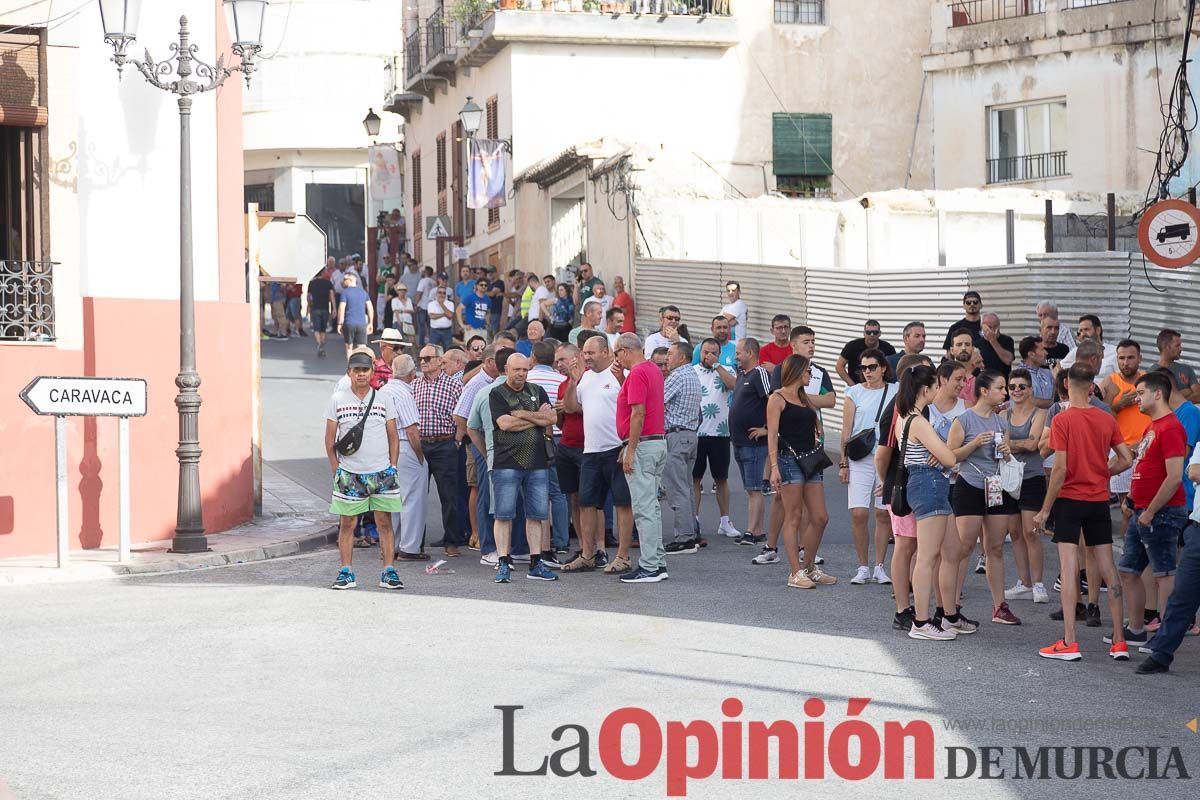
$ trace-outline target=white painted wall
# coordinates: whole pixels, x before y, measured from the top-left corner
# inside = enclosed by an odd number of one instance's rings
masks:
[[[35,3],[12,13],[0,13],[0,26],[44,26],[48,15],[54,20],[48,34],[47,75],[50,257],[54,261],[58,348],[82,348],[82,297],[172,299],[179,296],[179,122],[175,97],[151,86],[129,65],[119,83],[110,46],[104,42],[97,4],[84,4],[74,16],[66,3],[61,9]],[[196,299],[218,300],[215,95],[196,96],[192,105],[193,220]],[[147,47],[157,59],[169,56],[168,44],[177,40],[179,15],[186,14],[200,58],[215,61],[215,6],[213,0],[179,0],[172,4],[144,3],[136,44],[129,52],[139,57]],[[220,91],[242,91],[236,77]]]

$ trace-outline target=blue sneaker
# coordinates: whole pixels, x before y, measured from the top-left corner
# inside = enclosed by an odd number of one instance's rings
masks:
[[[497,567],[494,582],[499,583],[511,583],[512,569],[511,567],[506,561],[500,561]]]
[[[356,588],[355,574],[347,567],[342,567],[337,576],[331,588],[338,590]]]
[[[402,590],[404,587],[394,567],[389,566],[382,572],[379,584],[380,588],[392,590],[398,589]]]
[[[532,568],[528,571],[526,578],[531,580],[552,581],[556,581],[560,578],[544,563],[540,563]]]
[[[632,571],[621,576],[619,580],[626,583],[647,583],[660,582],[669,578],[666,567],[661,567],[656,570],[648,570],[639,566]]]

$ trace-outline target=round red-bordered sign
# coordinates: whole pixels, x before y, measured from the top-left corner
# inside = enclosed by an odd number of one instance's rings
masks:
[[[1155,264],[1167,268],[1178,268],[1192,264],[1200,257],[1200,209],[1183,200],[1170,199],[1160,201],[1152,205],[1143,215],[1138,227],[1138,242],[1145,257]]]

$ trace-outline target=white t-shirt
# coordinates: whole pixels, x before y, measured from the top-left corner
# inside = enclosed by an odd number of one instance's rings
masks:
[[[426,310],[442,311],[447,315],[439,318],[430,317],[430,327],[433,329],[443,329],[450,328],[452,324],[454,309],[453,303],[448,298],[440,303],[440,309],[439,304],[435,296]]]
[[[660,347],[669,347],[674,343],[659,331],[647,335],[644,345],[644,356],[649,360],[654,350]],[[687,340],[680,336],[678,340],[686,343]]]
[[[554,298],[554,293],[543,285],[539,285],[534,293],[527,318],[531,320],[542,318],[541,303],[546,300]]]
[[[616,411],[617,399],[621,385],[609,368],[598,373],[591,370],[586,371],[578,383],[576,391],[577,397],[583,409],[585,444],[584,453],[596,453],[610,450],[621,446],[621,438],[617,435],[616,422]]]
[[[716,369],[708,369],[698,364],[692,367],[698,377],[701,388],[701,410],[698,437],[729,437],[729,405],[732,389],[727,388]]]
[[[855,414],[852,425],[852,429],[847,438],[857,435],[876,426],[876,416],[881,410],[881,399],[883,407],[895,395],[898,388],[898,383],[886,383],[879,389],[868,389],[865,384],[856,384],[847,388],[845,396],[855,403]]]
[[[612,306],[612,297],[606,295],[599,298],[593,296],[588,298],[584,301],[584,305],[593,302],[599,302],[602,307],[601,319],[603,323],[608,311]]]
[[[340,466],[351,473],[364,474],[382,471],[390,465],[388,440],[386,430],[387,421],[397,419],[392,394],[385,390],[375,391],[374,400],[363,433],[362,442],[358,450],[350,456],[337,455]],[[371,396],[371,391],[361,400],[350,390],[337,390],[332,395],[328,406],[326,419],[338,422],[336,438],[339,439],[358,423]]]
[[[732,328],[731,336],[731,340],[736,340],[744,338],[748,335],[746,331],[747,317],[748,310],[744,301],[739,298],[736,302],[724,305],[721,309],[720,313],[724,315],[732,315],[736,320],[736,326]]]
[[[411,299],[407,298],[403,300],[398,297],[392,299],[393,320],[393,324],[400,329],[402,333],[409,333],[414,330],[413,315],[414,307]]]
[[[429,302],[433,300],[436,294],[437,281],[430,277],[423,277],[417,287],[417,292],[422,294],[417,306],[424,310],[428,308]]]

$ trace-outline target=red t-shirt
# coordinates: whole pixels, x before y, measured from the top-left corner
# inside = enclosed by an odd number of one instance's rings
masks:
[[[1152,421],[1137,448],[1130,495],[1135,507],[1139,509],[1145,508],[1150,504],[1166,476],[1166,459],[1180,457],[1187,458],[1188,452],[1186,431],[1174,413],[1169,413],[1159,419]],[[1185,506],[1185,494],[1182,481],[1166,506]]]
[[[560,426],[561,433],[560,442],[566,446],[580,449],[584,448],[584,426],[582,413],[570,413],[564,412]],[[557,396],[561,399],[565,396],[569,379],[565,379],[559,387]]]
[[[617,400],[617,435],[623,440],[628,440],[630,429],[631,405],[642,404],[646,410],[641,436],[665,434],[664,378],[660,369],[652,362],[644,361],[632,369],[622,385]]]
[[[765,364],[782,364],[788,356],[794,354],[790,345],[780,346],[773,341],[762,346],[760,350],[760,361]]]
[[[1094,407],[1082,408],[1069,407],[1054,417],[1051,427],[1050,446],[1054,451],[1067,451],[1067,475],[1059,494],[1060,498],[1092,502],[1109,501],[1109,486],[1108,451],[1123,444],[1123,437],[1113,416]]]
[[[626,292],[620,292],[615,297],[612,303],[613,307],[621,308],[625,312],[622,326],[620,330],[621,333],[636,332],[635,325],[635,312],[634,303],[630,295]]]

